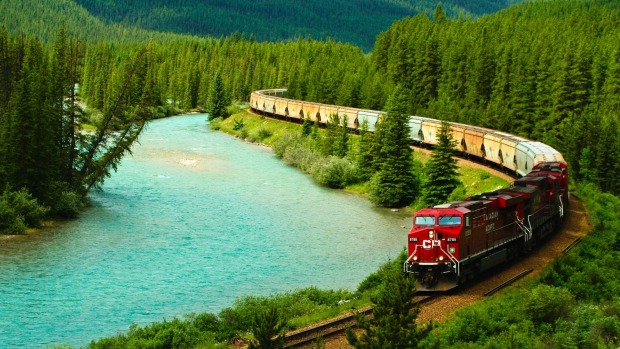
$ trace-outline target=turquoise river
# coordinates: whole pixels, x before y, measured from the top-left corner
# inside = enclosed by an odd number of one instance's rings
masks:
[[[372,207],[367,200],[345,192],[321,188],[308,176],[282,163],[268,148],[246,143],[228,135],[210,130],[203,115],[190,115],[157,120],[150,123],[131,156],[125,157],[116,173],[105,182],[104,191],[91,194],[93,206],[76,219],[50,231],[12,238],[0,237],[0,348],[43,348],[61,343],[82,348],[92,340],[126,331],[132,323],[143,325],[193,312],[218,312],[243,295],[266,295],[310,286],[354,289],[371,272],[390,258],[394,258],[405,245],[410,218],[402,213]]]

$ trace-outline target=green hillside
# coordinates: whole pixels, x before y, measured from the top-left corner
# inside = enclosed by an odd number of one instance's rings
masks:
[[[342,1],[320,0],[311,1],[269,0],[246,1],[242,0],[217,0],[213,1],[187,0],[170,2],[165,0],[135,0],[125,1],[93,0],[74,0],[95,16],[109,22],[118,23],[157,31],[183,33],[205,36],[226,36],[236,32],[251,34],[259,41],[274,41],[310,36],[316,39],[324,39],[328,37],[357,45],[366,50],[370,50],[378,33],[388,28],[394,20],[421,13],[432,14],[440,1],[434,0],[417,1],[413,0],[352,0]],[[481,2],[477,1],[454,0],[442,2],[449,16],[478,16],[482,14],[495,12],[521,0],[497,0]]]
[[[10,0],[1,0],[0,5],[0,25],[4,26],[9,33],[18,34],[22,33],[37,37],[45,42],[53,41],[57,36],[59,29],[64,25],[68,35],[75,35],[92,42],[104,40],[113,40],[118,43],[129,42],[147,42],[153,38],[159,41],[171,39],[175,35],[152,32],[134,27],[128,27],[117,24],[107,24],[103,21],[91,15],[87,10],[70,0],[24,0],[20,1]]]

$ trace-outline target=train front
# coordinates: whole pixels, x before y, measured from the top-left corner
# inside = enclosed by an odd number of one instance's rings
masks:
[[[408,258],[404,265],[405,272],[410,273],[417,279],[417,291],[445,291],[458,286],[459,266],[459,250],[458,246],[459,236],[463,227],[464,215],[460,208],[450,208],[450,203],[432,208],[423,209],[415,213],[413,219],[413,226],[408,234]]]

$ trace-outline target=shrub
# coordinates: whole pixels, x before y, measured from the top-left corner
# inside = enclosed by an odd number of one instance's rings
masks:
[[[332,188],[340,189],[357,181],[357,170],[355,165],[347,159],[332,156],[325,161],[316,163],[312,168],[312,177],[320,184]]]
[[[296,135],[290,133],[286,133],[281,137],[273,144],[272,148],[275,154],[279,158],[283,158],[286,149],[297,144],[301,143],[300,137]]]
[[[77,217],[79,213],[83,210],[84,206],[84,201],[81,195],[73,191],[63,190],[58,193],[54,201],[52,211],[53,213],[65,218],[73,218]]]
[[[5,190],[0,197],[0,231],[6,233],[19,233],[25,231],[27,227],[38,226],[43,218],[47,215],[50,210],[49,208],[41,205],[32,196],[27,189],[23,188],[18,191]]]
[[[256,134],[256,138],[260,141],[262,141],[272,135],[272,131],[267,128],[263,126],[261,126],[258,130]]]
[[[531,316],[533,321],[540,324],[545,323],[552,324],[557,320],[561,318],[566,318],[574,306],[575,300],[572,294],[567,290],[563,288],[558,288],[545,285],[539,285],[532,290],[529,298],[526,299],[525,307],[527,311]]]
[[[243,121],[243,119],[239,120],[235,119],[234,121],[233,130],[237,131],[238,130],[242,129],[245,125]]]
[[[297,144],[287,148],[283,156],[283,161],[288,164],[292,166],[296,167],[305,172],[309,172],[314,163],[321,157],[313,151],[307,148],[300,144]]]

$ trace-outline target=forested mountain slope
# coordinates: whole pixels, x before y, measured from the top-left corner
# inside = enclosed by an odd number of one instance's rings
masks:
[[[90,42],[105,40],[113,40],[117,43],[130,42],[147,42],[151,39],[163,41],[180,35],[166,34],[144,30],[136,27],[128,27],[117,24],[108,24],[92,15],[86,10],[71,0],[0,0],[0,26],[4,26],[9,33],[30,35],[35,36],[45,42],[50,42],[55,40],[60,28],[64,25],[67,34],[77,36]]]
[[[276,41],[310,36],[316,39],[323,39],[330,37],[338,41],[348,42],[368,50],[372,47],[377,34],[389,27],[394,20],[421,13],[432,15],[439,1],[435,0],[316,0],[312,1],[294,0],[257,0],[253,1],[239,0],[185,0],[179,1],[149,0],[110,1],[106,0],[74,0],[94,15],[109,22],[119,23],[151,30],[192,34],[204,36],[227,36],[235,32],[241,32],[250,35],[260,41]],[[522,0],[492,0],[488,1],[448,0],[441,3],[450,17],[465,16],[478,16],[482,14],[495,12]]]

